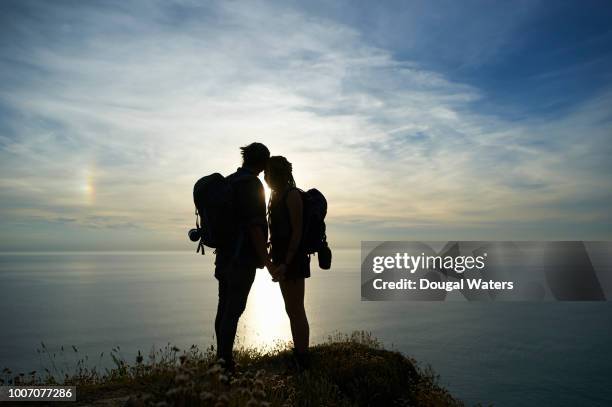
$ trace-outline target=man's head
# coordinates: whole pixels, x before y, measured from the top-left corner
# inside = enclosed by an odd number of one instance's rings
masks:
[[[261,143],[255,142],[240,148],[243,161],[243,167],[246,167],[252,170],[258,174],[265,169],[268,160],[270,156],[270,153],[267,147]]]

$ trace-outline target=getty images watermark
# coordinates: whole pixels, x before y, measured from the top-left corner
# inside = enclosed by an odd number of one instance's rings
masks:
[[[612,297],[612,242],[557,241],[547,242],[482,242],[470,241],[448,242],[387,242],[363,241],[361,249],[361,295],[363,300],[387,301],[400,300],[426,300],[433,301],[456,300],[486,301],[604,301]]]

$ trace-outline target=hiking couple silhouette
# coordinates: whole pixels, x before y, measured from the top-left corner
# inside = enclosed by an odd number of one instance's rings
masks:
[[[322,194],[315,189],[305,192],[297,189],[292,172],[292,164],[283,156],[271,156],[267,147],[260,143],[252,143],[241,148],[242,166],[226,178],[216,173],[198,180],[194,188],[194,199],[202,227],[196,222],[197,228],[190,231],[190,238],[195,241],[200,240],[198,251],[204,245],[215,248],[215,276],[218,281],[218,304],[215,322],[215,329],[217,344],[217,356],[227,370],[233,371],[235,367],[232,352],[239,319],[245,309],[257,268],[266,268],[274,281],[279,284],[290,324],[294,347],[294,360],[299,371],[309,367],[309,325],[304,305],[305,279],[310,277],[310,254],[318,252],[321,268],[330,268],[331,252],[326,243],[324,221],[327,204]],[[264,187],[258,177],[262,172],[271,192],[270,200],[266,209]],[[196,230],[195,239],[191,234]]]

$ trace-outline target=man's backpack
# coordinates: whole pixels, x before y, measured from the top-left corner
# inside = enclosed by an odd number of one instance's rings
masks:
[[[237,237],[240,227],[234,202],[234,185],[249,178],[249,176],[238,176],[231,180],[218,173],[214,173],[198,180],[194,185],[193,196],[196,209],[196,225],[200,239],[198,250],[204,252],[204,245],[212,248],[229,247]]]
[[[319,264],[322,269],[329,269],[331,265],[331,253],[326,238],[326,230],[325,219],[327,211],[327,201],[323,194],[318,190],[313,188],[305,192],[300,190],[303,202],[303,225],[302,246],[307,254],[311,254],[318,253],[319,259]]]

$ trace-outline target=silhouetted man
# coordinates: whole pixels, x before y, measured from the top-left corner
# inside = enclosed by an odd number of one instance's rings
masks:
[[[233,187],[234,197],[234,213],[238,231],[231,245],[216,250],[215,275],[219,282],[218,307],[215,322],[215,329],[217,340],[217,356],[225,361],[225,365],[231,372],[234,367],[232,351],[239,319],[246,306],[247,300],[255,275],[256,269],[265,266],[272,272],[273,267],[267,255],[267,231],[265,193],[261,182],[257,177],[265,168],[270,153],[266,146],[260,143],[253,143],[241,149],[243,164],[236,172],[228,176]]]

